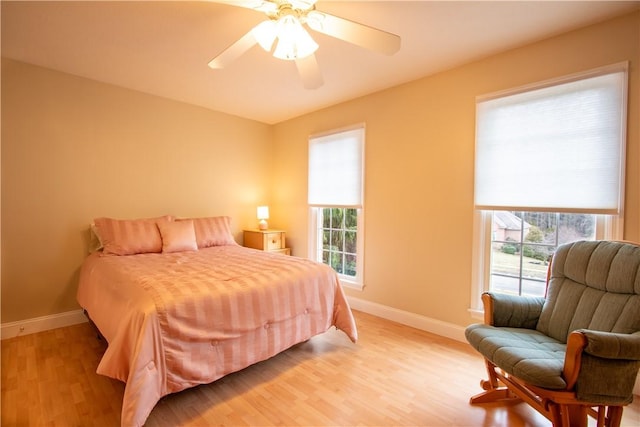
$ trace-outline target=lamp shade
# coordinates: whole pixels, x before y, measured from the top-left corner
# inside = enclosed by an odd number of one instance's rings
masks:
[[[257,217],[259,220],[259,229],[262,230],[267,230],[268,228],[268,224],[266,220],[269,218],[269,210],[268,206],[258,206],[257,209]]]
[[[269,219],[269,210],[268,206],[258,206],[257,209],[257,219],[261,219],[259,220],[265,219]]]

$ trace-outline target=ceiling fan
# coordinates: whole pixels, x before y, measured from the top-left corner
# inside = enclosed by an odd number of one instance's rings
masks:
[[[259,44],[267,53],[273,51],[273,56],[280,59],[295,61],[299,73],[305,88],[314,89],[323,85],[323,79],[314,52],[318,49],[318,45],[305,29],[304,25],[316,31],[383,54],[392,55],[400,49],[400,37],[394,34],[320,11],[315,8],[316,0],[213,0],[217,2],[253,9],[265,13],[268,19],[260,23],[209,62],[209,67],[216,69],[224,68],[255,45]]]

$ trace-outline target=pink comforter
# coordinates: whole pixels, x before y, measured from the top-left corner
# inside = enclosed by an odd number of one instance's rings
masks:
[[[192,252],[122,256],[102,256],[97,253],[88,257],[82,267],[77,297],[80,304],[86,310],[109,344],[97,370],[101,374],[126,382],[121,420],[122,426],[142,426],[160,397],[200,384],[211,382],[225,375],[266,359],[333,326],[345,332],[354,343],[357,339],[356,325],[334,270],[324,265],[304,259],[262,252],[237,246],[219,246]]]

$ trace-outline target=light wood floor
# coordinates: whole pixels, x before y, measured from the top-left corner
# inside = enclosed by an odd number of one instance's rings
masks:
[[[467,402],[470,396],[480,391],[479,380],[485,376],[482,359],[467,345],[355,311],[360,338],[354,346],[342,332],[332,330],[294,347],[271,359],[225,377],[215,382],[165,397],[156,405],[147,422],[147,426],[406,426],[550,426],[550,422],[524,404],[505,406],[495,405],[472,406]],[[95,371],[106,344],[97,339],[88,323],[2,341],[1,404],[1,426],[118,426],[124,385],[118,381],[97,375]],[[626,408],[622,419],[625,426],[640,426],[640,402]]]

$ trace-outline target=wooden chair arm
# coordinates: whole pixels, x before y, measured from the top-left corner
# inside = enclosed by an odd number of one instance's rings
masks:
[[[535,329],[544,303],[544,298],[538,297],[522,296],[503,294],[491,292],[486,292],[481,295],[484,308],[484,323],[490,326]]]
[[[494,325],[493,319],[493,315],[494,309],[493,304],[493,300],[490,294],[484,293],[481,297],[483,303],[484,313],[484,323],[487,325]]]
[[[578,331],[573,331],[569,336],[567,343],[563,371],[563,376],[567,385],[567,390],[572,390],[574,387],[577,381],[581,366],[582,356],[583,351],[587,345],[588,341],[587,337],[582,333]]]

